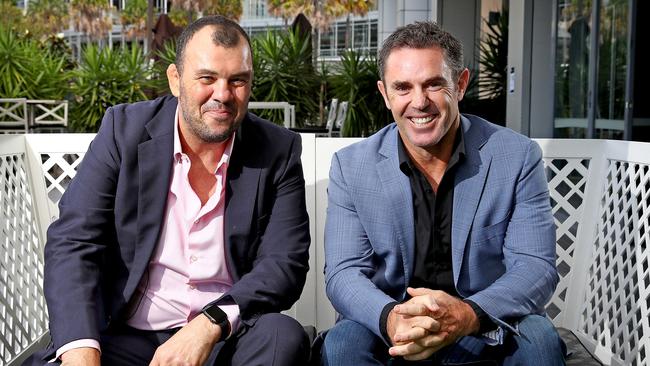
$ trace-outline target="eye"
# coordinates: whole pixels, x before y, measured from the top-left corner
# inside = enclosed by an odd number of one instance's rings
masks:
[[[198,78],[200,82],[205,84],[210,83],[215,79],[211,76],[205,75],[203,76],[199,76],[199,78]]]
[[[246,85],[248,81],[245,79],[234,79],[229,82],[234,86],[239,87],[244,86]]]
[[[443,89],[443,85],[437,84],[433,84],[435,85],[430,85],[426,88],[430,91],[435,92],[440,90]]]

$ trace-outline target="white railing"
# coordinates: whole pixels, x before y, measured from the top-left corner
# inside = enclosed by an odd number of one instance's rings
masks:
[[[650,365],[650,249],[650,144],[601,140],[537,140],[543,150],[557,232],[557,263],[561,280],[547,309],[548,314],[556,326],[570,329],[591,352],[607,365]],[[66,134],[40,135],[0,136],[0,256],[8,259],[0,262],[0,357],[0,363],[15,360],[46,332],[46,315],[42,292],[42,247],[46,227],[58,214],[56,204],[76,170],[93,135]],[[318,138],[311,134],[303,134],[303,165],[312,240],[310,251],[310,270],[302,297],[288,313],[305,325],[315,325],[320,331],[334,325],[334,311],[325,295],[323,272],[323,235],[327,202],[328,173],[332,153],[360,139]]]
[[[279,109],[283,110],[284,114],[283,126],[286,128],[295,128],[295,106],[287,102],[249,102],[248,109],[252,110],[259,109]]]

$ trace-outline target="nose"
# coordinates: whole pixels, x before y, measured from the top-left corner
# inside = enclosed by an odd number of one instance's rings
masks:
[[[429,99],[427,94],[425,90],[421,88],[414,88],[413,94],[412,95],[411,106],[416,109],[421,110],[425,109],[428,107],[429,103]]]
[[[212,99],[218,101],[222,103],[226,103],[232,99],[232,92],[229,84],[227,80],[223,79],[219,79],[213,84],[213,88]]]

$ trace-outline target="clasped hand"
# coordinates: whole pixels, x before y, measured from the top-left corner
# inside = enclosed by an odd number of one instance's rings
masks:
[[[458,299],[442,291],[419,288],[408,288],[407,292],[412,298],[406,302],[395,306],[389,315],[387,325],[387,331],[393,345],[389,350],[390,356],[402,356],[407,360],[413,361],[426,359],[442,348],[453,343],[459,338],[477,331],[479,327],[479,323],[475,313],[469,305]]]

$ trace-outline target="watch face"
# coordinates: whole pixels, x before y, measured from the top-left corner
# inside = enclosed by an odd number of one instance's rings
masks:
[[[217,305],[212,305],[214,306],[207,307],[204,311],[213,322],[217,324],[221,324],[222,322],[227,321],[227,316],[224,311],[220,309]]]

